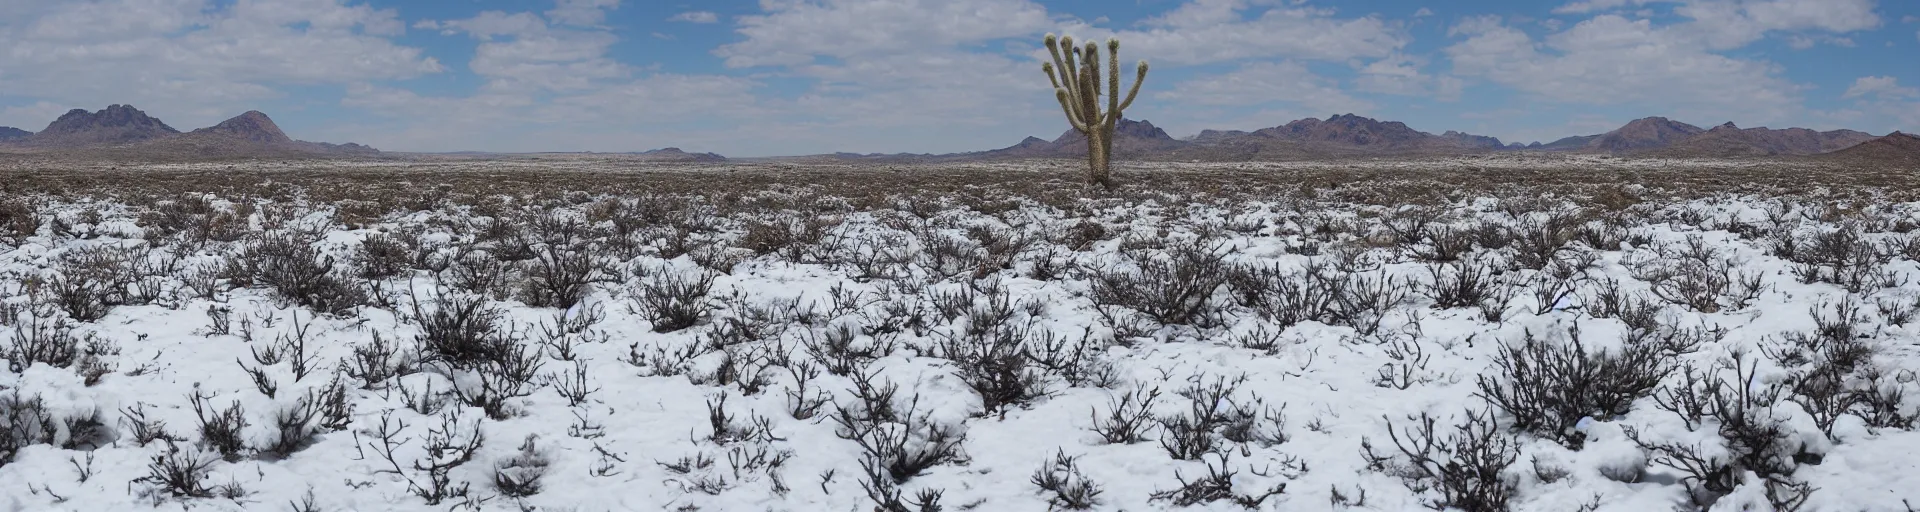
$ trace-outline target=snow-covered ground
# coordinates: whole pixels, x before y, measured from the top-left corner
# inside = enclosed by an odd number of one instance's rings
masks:
[[[1428,206],[1352,204],[1330,195],[1206,193],[1184,203],[1143,194],[1071,203],[908,194],[857,200],[786,187],[699,195],[535,194],[398,206],[371,219],[290,193],[218,191],[152,198],[98,192],[0,197],[33,221],[0,225],[0,339],[11,367],[0,372],[0,421],[6,424],[0,510],[679,510],[1163,510],[1693,510],[1904,511],[1920,505],[1919,328],[1920,203],[1700,192],[1674,199],[1628,187],[1565,195],[1478,191]]]

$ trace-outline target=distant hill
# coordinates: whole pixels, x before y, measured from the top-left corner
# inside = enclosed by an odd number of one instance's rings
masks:
[[[34,134],[28,131],[12,127],[0,126],[0,142],[19,140],[26,139]]]
[[[276,144],[294,142],[266,115],[258,111],[249,111],[211,127],[194,130],[189,135],[195,135],[269,144]]]
[[[41,131],[24,140],[35,147],[66,148],[133,143],[176,135],[179,131],[131,106],[115,104],[97,112],[89,112],[83,109],[73,109],[58,118]]]
[[[641,160],[663,162],[685,163],[690,162],[715,162],[726,161],[726,157],[713,153],[690,153],[674,147],[665,148],[635,153]]]
[[[1494,150],[1503,147],[1497,138],[1454,132],[1436,135],[1414,130],[1399,122],[1387,122],[1345,113],[1324,119],[1309,118],[1251,132],[1236,130],[1204,130],[1197,136],[1184,140],[1175,139],[1149,121],[1121,120],[1116,127],[1115,157],[1126,159],[1200,161],[1275,160],[1342,156],[1453,153]],[[1052,141],[1029,137],[1014,146],[990,151],[946,156],[964,158],[1057,158],[1082,157],[1086,154],[1085,138],[1070,129]]]
[[[1587,149],[1605,152],[1629,152],[1646,150],[1661,149],[1705,131],[1704,129],[1689,124],[1673,121],[1663,117],[1650,117],[1633,121],[1620,128],[1602,135],[1587,144]]]
[[[369,156],[380,154],[378,150],[358,144],[335,144],[300,141],[290,138],[265,113],[250,111],[212,126],[182,133],[133,106],[115,104],[97,112],[74,109],[53,122],[44,131],[3,143],[26,150],[43,153],[135,159],[148,158],[175,160],[245,158],[295,158]]]
[[[952,159],[1011,159],[1034,158],[1085,158],[1088,152],[1086,137],[1075,130],[1069,129],[1051,141],[1030,136],[1013,146],[996,150],[948,155],[887,155],[895,159],[933,160]],[[1148,121],[1127,119],[1123,118],[1115,124],[1114,158],[1141,159],[1177,150],[1192,144],[1175,139]]]
[[[1897,165],[1920,170],[1920,137],[1896,131],[1886,136],[1872,139],[1842,150],[1820,155],[1816,158],[1833,161],[1856,164],[1872,164]]]
[[[1740,157],[1759,156],[1812,155],[1841,150],[1874,139],[1871,134],[1850,130],[1835,130],[1822,132],[1801,128],[1791,128],[1776,130],[1762,127],[1758,128],[1740,129],[1732,123],[1727,123],[1677,142],[1658,152],[1665,155],[1695,157]]]
[[[1572,136],[1559,139],[1549,143],[1543,144],[1536,142],[1526,149],[1537,149],[1547,151],[1576,151],[1588,149],[1589,145],[1602,136],[1600,135],[1586,135],[1584,136]]]
[[[1630,122],[1618,129],[1601,134],[1569,137],[1545,144],[1525,147],[1530,150],[1578,152],[1693,158],[1723,158],[1814,155],[1840,150],[1874,138],[1872,134],[1851,130],[1818,131],[1802,128],[1772,129],[1766,127],[1742,129],[1729,122],[1707,130],[1661,117],[1648,117]]]

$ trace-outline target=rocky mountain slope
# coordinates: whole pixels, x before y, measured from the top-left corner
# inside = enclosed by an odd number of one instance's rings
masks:
[[[26,143],[37,146],[62,148],[133,143],[180,134],[178,130],[132,106],[115,104],[97,112],[89,112],[83,109],[73,109],[64,114],[41,131],[26,139]]]
[[[726,161],[725,157],[715,153],[690,153],[675,147],[658,149],[641,152],[635,154],[639,159],[651,162],[674,163],[715,162]]]
[[[43,131],[8,142],[0,142],[11,149],[58,155],[123,158],[190,159],[217,158],[292,158],[366,156],[378,154],[378,150],[358,144],[334,144],[293,140],[265,114],[258,111],[249,111],[213,126],[182,133],[161,121],[132,106],[115,104],[94,113],[75,108],[54,121]]]
[[[1850,130],[1836,130],[1821,132],[1803,128],[1771,129],[1765,127],[1742,129],[1730,122],[1673,143],[1658,152],[1664,155],[1698,157],[1728,157],[1802,155],[1812,155],[1840,150],[1873,139],[1871,134]]]
[[[1920,136],[1896,131],[1886,136],[1872,139],[1848,148],[1820,155],[1816,158],[1859,164],[1871,164],[1875,163],[1920,168]]]
[[[1730,123],[1707,129],[1662,117],[1641,118],[1605,133],[1564,138],[1548,143],[1504,143],[1498,138],[1451,131],[1436,135],[1415,130],[1403,123],[1345,114],[1322,119],[1307,118],[1260,130],[1204,130],[1189,139],[1175,139],[1146,121],[1123,120],[1118,131],[1116,157],[1140,160],[1195,161],[1279,160],[1383,156],[1438,156],[1500,151],[1538,151],[1695,158],[1722,158],[1815,155],[1837,151],[1874,138],[1868,133],[1850,130],[1817,131],[1803,128],[1739,128]],[[1011,147],[989,151],[951,155],[914,155],[919,160],[986,158],[1061,158],[1085,156],[1084,138],[1071,131],[1051,141],[1030,137]]]
[[[25,139],[33,135],[33,132],[31,132],[17,128],[5,126],[0,126],[0,142],[4,142]]]
[[[1203,130],[1199,135],[1187,140],[1175,139],[1149,121],[1124,119],[1116,127],[1115,157],[1152,160],[1209,161],[1266,160],[1338,156],[1450,153],[1490,150],[1502,147],[1499,139],[1450,131],[1443,135],[1435,135],[1415,130],[1400,122],[1382,121],[1345,113],[1323,119],[1308,118],[1250,132],[1237,130]],[[1070,130],[1052,141],[1030,137],[1011,147],[956,156],[991,158],[1060,158],[1085,156],[1085,138]]]

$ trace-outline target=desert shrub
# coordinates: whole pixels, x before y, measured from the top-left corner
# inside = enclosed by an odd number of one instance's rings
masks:
[[[254,280],[275,290],[280,297],[293,303],[327,314],[343,314],[356,307],[367,304],[368,298],[364,289],[334,273],[335,259],[331,256],[321,254],[305,236],[284,231],[263,235],[244,251],[242,258]]]
[[[646,317],[652,324],[654,332],[673,332],[691,327],[706,318],[711,309],[706,300],[715,276],[704,272],[692,278],[678,273],[661,271],[632,291],[628,312]]]
[[[468,295],[448,293],[443,291],[430,307],[423,308],[417,297],[412,303],[413,321],[417,323],[421,331],[416,337],[417,345],[422,352],[422,363],[438,362],[448,364],[456,368],[470,368],[486,362],[505,358],[504,352],[511,348],[512,343],[501,335],[501,310],[487,304],[483,298]]]
[[[1004,413],[1004,408],[1022,405],[1047,394],[1042,372],[1037,368],[1025,344],[1033,329],[1032,323],[1022,325],[1002,319],[989,327],[981,327],[982,332],[940,333],[942,339],[935,347],[934,353],[953,362],[962,380],[981,397],[984,414]]]
[[[1912,430],[1920,421],[1920,408],[1905,407],[1906,383],[1915,380],[1912,370],[1899,370],[1895,377],[1889,380],[1885,372],[1877,368],[1871,368],[1864,372],[1849,393],[1849,398],[1845,400],[1851,407],[1849,412],[1861,418],[1871,427]]]
[[[940,279],[946,279],[974,272],[984,264],[984,251],[971,240],[962,235],[941,231],[929,230],[919,236],[922,249],[916,253],[916,263],[934,277]]]
[[[1577,324],[1568,331],[1565,343],[1543,340],[1528,331],[1520,344],[1503,344],[1494,358],[1495,376],[1478,376],[1477,385],[1483,397],[1512,417],[1515,427],[1578,449],[1584,442],[1584,435],[1572,430],[1584,417],[1605,420],[1625,414],[1635,400],[1649,395],[1674,367],[1673,357],[1657,343],[1629,341],[1618,351],[1589,351],[1583,342]]]
[[[0,395],[0,429],[0,460],[0,465],[11,463],[20,450],[36,444],[55,444],[59,433],[58,421],[53,413],[49,411],[43,398],[37,395],[26,397],[17,388]]]
[[[849,269],[850,279],[856,282],[867,282],[875,280],[892,280],[911,275],[910,268],[916,257],[904,235],[889,231],[875,232],[869,231],[851,233],[828,257],[828,262],[834,266]]]
[[[1575,239],[1592,249],[1602,251],[1613,251],[1621,249],[1629,234],[1625,220],[1617,214],[1601,220],[1592,221],[1580,224],[1575,230]]]
[[[1081,472],[1077,465],[1078,457],[1068,456],[1062,450],[1058,450],[1053,459],[1038,469],[1030,478],[1030,482],[1049,495],[1048,500],[1050,509],[1065,510],[1088,510],[1100,504],[1099,495],[1103,493],[1103,489]]]
[[[1447,225],[1434,225],[1425,231],[1425,244],[1415,245],[1410,248],[1415,257],[1424,261],[1444,263],[1458,261],[1472,250],[1474,241],[1470,230]]]
[[[1631,329],[1637,331],[1651,331],[1658,326],[1662,305],[1648,294],[1644,293],[1629,292],[1624,289],[1620,280],[1609,276],[1588,281],[1590,285],[1583,296],[1586,312],[1595,318],[1618,319]]]
[[[1440,492],[1440,499],[1429,501],[1428,506],[1437,509],[1456,509],[1468,512],[1496,512],[1508,510],[1517,490],[1517,484],[1501,474],[1518,459],[1518,449],[1512,441],[1503,435],[1491,411],[1480,413],[1466,411],[1467,420],[1444,439],[1436,432],[1436,419],[1426,412],[1407,418],[1415,424],[1397,431],[1390,419],[1386,428],[1399,454],[1385,456],[1375,453],[1370,442],[1363,439],[1363,454],[1371,470],[1397,473],[1409,489],[1417,493],[1433,490]]]
[[[458,254],[451,258],[444,274],[448,283],[456,289],[471,294],[504,298],[507,283],[514,271],[513,265],[496,258],[486,251],[475,249],[469,246],[460,248]]]
[[[1805,450],[1799,436],[1774,409],[1786,392],[1784,383],[1761,384],[1758,379],[1759,371],[1757,361],[1749,361],[1746,354],[1736,351],[1710,370],[1703,373],[1690,366],[1683,368],[1679,386],[1661,389],[1654,395],[1659,406],[1681,418],[1690,430],[1705,427],[1714,427],[1722,447],[1716,450],[1694,444],[1648,438],[1632,427],[1625,428],[1628,438],[1652,455],[1652,462],[1681,472],[1695,503],[1704,506],[1733,491],[1747,472],[1751,472],[1779,490],[1790,491],[1794,486],[1790,478]],[[1731,379],[1723,378],[1722,370],[1732,371]]]
[[[1176,470],[1177,486],[1172,489],[1154,492],[1150,496],[1150,501],[1167,501],[1178,507],[1185,507],[1225,500],[1245,509],[1256,509],[1267,499],[1284,493],[1286,486],[1284,482],[1268,489],[1257,495],[1241,494],[1234,489],[1234,479],[1239,470],[1228,469],[1231,452],[1221,452],[1217,454],[1219,465],[1203,460],[1207,470],[1207,475],[1190,481]]]
[[[358,276],[367,279],[377,280],[395,277],[412,268],[414,262],[418,260],[417,235],[402,233],[392,234],[371,234],[361,241],[353,257]]]
[[[73,327],[65,317],[59,317],[59,313],[41,308],[32,308],[30,315],[17,323],[10,338],[10,343],[1,354],[8,359],[16,372],[21,371],[35,363],[42,363],[57,367],[69,367],[84,353],[82,342],[94,340],[94,335],[90,332],[84,337],[76,335]]]
[[[254,207],[253,202],[236,202],[232,211],[222,210],[214,206],[205,193],[180,194],[177,198],[156,202],[150,210],[141,213],[136,223],[146,230],[146,238],[151,241],[174,237],[187,249],[197,249],[204,246],[209,242],[232,242],[242,239],[249,230],[248,219]]]
[[[1085,251],[1095,243],[1110,239],[1109,230],[1102,224],[1089,219],[1082,219],[1054,236],[1054,242],[1058,245],[1073,251]]]
[[[1160,445],[1171,457],[1181,460],[1196,460],[1208,453],[1213,453],[1223,448],[1223,442],[1248,443],[1255,442],[1269,446],[1284,442],[1285,436],[1281,429],[1285,419],[1269,409],[1256,397],[1248,403],[1237,403],[1232,398],[1245,377],[1229,380],[1224,377],[1217,377],[1209,383],[1202,377],[1176,393],[1190,400],[1188,408],[1180,413],[1156,418],[1161,431]]]
[[[1482,221],[1472,225],[1469,229],[1475,245],[1490,250],[1502,250],[1512,246],[1516,243],[1518,235],[1515,230],[1502,223],[1490,221]]]
[[[1404,279],[1392,275],[1351,272],[1347,272],[1331,281],[1331,298],[1325,319],[1326,323],[1351,327],[1362,335],[1371,335],[1376,332],[1388,313],[1407,299],[1411,292]]]
[[[409,425],[393,419],[391,410],[382,414],[377,423],[366,432],[366,446],[390,468],[379,472],[394,474],[407,482],[409,492],[422,499],[429,505],[438,505],[450,500],[460,500],[458,504],[472,505],[469,482],[454,482],[452,472],[472,460],[486,441],[477,418],[470,426],[464,424],[456,409],[449,409],[438,417],[439,427],[431,427],[421,439],[426,456],[403,464],[396,452],[412,438],[400,437]]]
[[[1513,231],[1514,262],[1524,268],[1539,270],[1552,263],[1561,251],[1574,239],[1579,223],[1579,211],[1555,210],[1537,215],[1518,216],[1519,220]]]
[[[449,375],[454,384],[449,391],[465,405],[482,409],[490,419],[505,420],[515,413],[508,401],[530,395],[536,389],[535,380],[544,361],[539,348],[525,345],[512,338],[501,337],[495,339],[492,346],[486,350],[487,357],[463,368],[471,377],[466,379],[457,378],[461,368],[450,368]]]
[[[40,222],[35,210],[24,198],[16,197],[0,199],[0,239],[8,240],[12,243],[17,243],[25,238],[33,235],[37,232]]]
[[[1386,215],[1381,224],[1393,235],[1395,243],[1406,245],[1415,243],[1428,238],[1433,228],[1448,211],[1446,208],[1417,205],[1406,205],[1393,210]]]
[[[1178,242],[1168,248],[1163,258],[1142,252],[1122,252],[1129,265],[1105,265],[1087,269],[1092,281],[1092,298],[1097,305],[1125,307],[1141,313],[1164,325],[1193,325],[1202,327],[1219,325],[1218,310],[1211,302],[1214,292],[1226,283],[1225,245],[1203,241]]]
[[[284,406],[274,413],[273,426],[275,435],[262,451],[275,457],[284,458],[311,445],[318,432],[316,421],[320,416],[322,403],[315,394],[309,393],[300,397],[293,403]]]
[[[1483,263],[1456,261],[1443,264],[1428,264],[1428,271],[1433,279],[1432,283],[1421,287],[1427,296],[1435,302],[1434,307],[1440,309],[1476,307],[1495,297],[1497,281],[1490,266]]]
[[[537,494],[542,490],[542,480],[546,474],[550,461],[546,454],[536,447],[536,436],[530,434],[525,438],[516,455],[496,462],[493,478],[495,489],[505,496],[516,498],[521,498]]]
[[[537,307],[569,308],[578,303],[590,292],[589,284],[605,280],[590,251],[579,247],[570,247],[548,244],[540,247],[536,253],[536,257],[527,264],[524,272],[528,278],[521,289],[520,298],[526,304]]]
[[[973,276],[977,280],[995,271],[1011,269],[1020,256],[1040,241],[1041,237],[1031,231],[995,226],[971,226],[966,229],[967,236],[985,251],[985,257]]]
[[[1852,293],[1862,293],[1899,277],[1884,267],[1896,254],[1866,240],[1857,226],[1848,225],[1833,230],[1815,233],[1809,239],[1799,243],[1797,249],[1783,250],[1786,258],[1795,263],[1793,273],[1804,283],[1829,283],[1837,285]]]
[[[72,249],[60,255],[54,266],[55,273],[46,283],[45,291],[49,293],[45,298],[76,320],[88,323],[107,316],[112,307],[130,304],[130,290],[138,277],[132,257],[137,252],[113,246],[93,245]]]
[[[1158,388],[1137,388],[1129,392],[1110,397],[1106,415],[1102,417],[1097,410],[1091,412],[1093,418],[1090,428],[1107,444],[1128,444],[1145,441],[1147,432],[1155,425],[1152,409],[1161,394]]]
[[[1698,235],[1691,235],[1681,244],[1663,244],[1654,248],[1653,256],[1639,261],[1629,267],[1633,277],[1649,284],[1651,292],[1664,301],[1700,312],[1710,313],[1747,307],[1763,290],[1763,276],[1757,272],[1740,272],[1740,264]]]
[[[229,461],[237,460],[248,449],[243,432],[249,425],[244,410],[238,401],[232,402],[227,409],[216,412],[212,410],[208,400],[212,396],[201,394],[198,389],[188,397],[198,422],[202,446],[217,452]]]
[[[838,404],[832,417],[838,437],[852,441],[859,447],[875,483],[884,480],[886,486],[904,483],[934,466],[962,460],[961,448],[966,435],[958,427],[934,422],[929,411],[921,410],[918,396],[913,397],[904,409],[896,408],[892,400],[897,387],[890,384],[884,386],[856,385],[857,403],[850,406]]]
[[[1309,260],[1305,268],[1291,273],[1277,266],[1235,265],[1227,274],[1231,288],[1239,304],[1252,310],[1259,316],[1283,329],[1303,321],[1326,319],[1338,284],[1328,276],[1333,273],[1320,259]]]
[[[417,372],[419,362],[412,352],[403,352],[397,344],[376,331],[369,343],[353,345],[352,355],[342,362],[341,367],[348,376],[361,380],[365,389],[373,389],[384,386],[386,382],[393,378],[407,375]]]
[[[167,440],[168,447],[166,452],[154,455],[147,466],[148,474],[134,481],[155,486],[157,491],[174,497],[189,498],[208,498],[214,495],[207,482],[212,466],[219,459],[208,454],[192,449],[184,450],[172,440]]]

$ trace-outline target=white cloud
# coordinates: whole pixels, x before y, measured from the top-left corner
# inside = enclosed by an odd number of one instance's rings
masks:
[[[1833,33],[1846,33],[1877,28],[1882,21],[1876,11],[1876,0],[1585,0],[1568,3],[1554,9],[1554,14],[1589,14],[1654,4],[1675,4],[1672,10],[1674,14],[1691,20],[1684,25],[1685,32],[1694,40],[1717,49],[1737,48],[1760,39],[1770,32],[1821,31]],[[1797,48],[1810,47],[1815,40],[1802,34],[1788,41]],[[1652,18],[1652,12],[1636,13],[1637,18]]]
[[[817,2],[767,1],[761,3],[767,14],[739,16],[737,32],[746,40],[722,46],[715,51],[731,67],[794,65],[811,63],[816,56],[839,58],[908,53],[1008,38],[1031,36],[1052,26],[1044,7],[1026,0],[826,0]]]
[[[1675,8],[1675,13],[1694,20],[1680,27],[1685,33],[1715,49],[1739,48],[1760,39],[1771,31],[1822,31],[1834,33],[1846,33],[1876,28],[1882,23],[1875,9],[1875,0],[1696,0]]]
[[[713,52],[733,68],[769,68],[772,73],[814,81],[810,89],[791,101],[768,102],[770,122],[805,122],[805,137],[827,130],[852,141],[834,150],[961,151],[1008,145],[1029,134],[1050,136],[1064,129],[1039,67],[1046,54],[1039,44],[1042,33],[1055,32],[1088,42],[1118,37],[1124,44],[1120,55],[1128,72],[1135,58],[1149,58],[1159,73],[1150,76],[1143,95],[1157,100],[1138,104],[1128,117],[1177,116],[1187,107],[1219,103],[1219,95],[1288,100],[1290,91],[1202,91],[1235,87],[1233,81],[1281,79],[1272,67],[1301,66],[1298,62],[1385,58],[1408,43],[1403,25],[1376,17],[1339,17],[1335,11],[1301,6],[1302,2],[1266,0],[1191,0],[1131,28],[1115,29],[1101,26],[1105,21],[1062,18],[1030,0],[784,0],[760,2],[764,13],[737,17],[740,41],[722,46]],[[1372,107],[1339,91],[1339,84],[1316,77],[1290,86],[1322,95],[1311,98],[1323,108],[1362,111]],[[1182,66],[1220,62],[1247,64],[1236,73],[1191,81],[1168,92],[1167,71]]]
[[[1411,42],[1400,24],[1376,17],[1338,18],[1332,9],[1304,7],[1269,7],[1256,13],[1251,7],[1275,2],[1259,0],[1194,0],[1166,14],[1146,21],[1146,30],[1108,31],[1082,26],[1072,32],[1103,39],[1109,35],[1117,35],[1129,47],[1153,56],[1156,62],[1180,65],[1199,64],[1263,58],[1289,58],[1328,60],[1388,56]]]
[[[85,2],[10,1],[0,20],[0,41],[7,41],[0,53],[0,92],[38,102],[96,109],[111,103],[133,103],[183,128],[206,125],[237,113],[249,103],[283,96],[282,87],[410,78],[441,71],[441,64],[418,49],[399,45],[388,38],[406,30],[395,11],[328,0],[255,0],[229,4],[198,0],[98,0]]]
[[[1362,91],[1394,95],[1430,97],[1443,101],[1457,100],[1465,84],[1455,76],[1431,75],[1421,71],[1428,64],[1424,59],[1402,54],[1397,54],[1356,67],[1355,86]]]
[[[1662,0],[1584,0],[1565,4],[1552,10],[1553,14],[1585,14],[1594,12],[1611,10],[1629,6],[1636,6]]]
[[[556,0],[555,8],[546,12],[546,17],[554,23],[581,26],[597,26],[605,21],[606,10],[614,9],[619,6],[620,0]]]
[[[1841,97],[1846,98],[1856,98],[1868,96],[1887,97],[1895,98],[1920,96],[1920,89],[1900,86],[1896,78],[1891,76],[1869,76],[1858,78]]]
[[[1413,16],[1417,18],[1421,17],[1425,17],[1432,16],[1435,14],[1430,8],[1422,7],[1415,12]]]
[[[1231,72],[1194,78],[1177,83],[1170,90],[1156,94],[1155,99],[1186,104],[1212,107],[1258,105],[1275,102],[1295,104],[1309,111],[1332,113],[1369,113],[1377,106],[1353,97],[1344,92],[1336,81],[1314,74],[1304,65],[1292,61],[1248,63]]]
[[[719,21],[719,17],[716,13],[708,11],[690,11],[681,13],[670,18],[669,21],[705,24],[715,23]]]
[[[1632,20],[1611,14],[1597,16],[1539,40],[1492,18],[1471,19],[1453,28],[1452,33],[1468,37],[1444,50],[1457,74],[1485,79],[1537,97],[1561,102],[1594,105],[1635,105],[1678,116],[1713,119],[1732,119],[1747,124],[1789,119],[1801,110],[1799,92],[1804,88],[1781,77],[1781,68],[1769,62],[1721,56],[1691,43],[1690,36],[1673,27],[1654,27],[1648,19]]]

